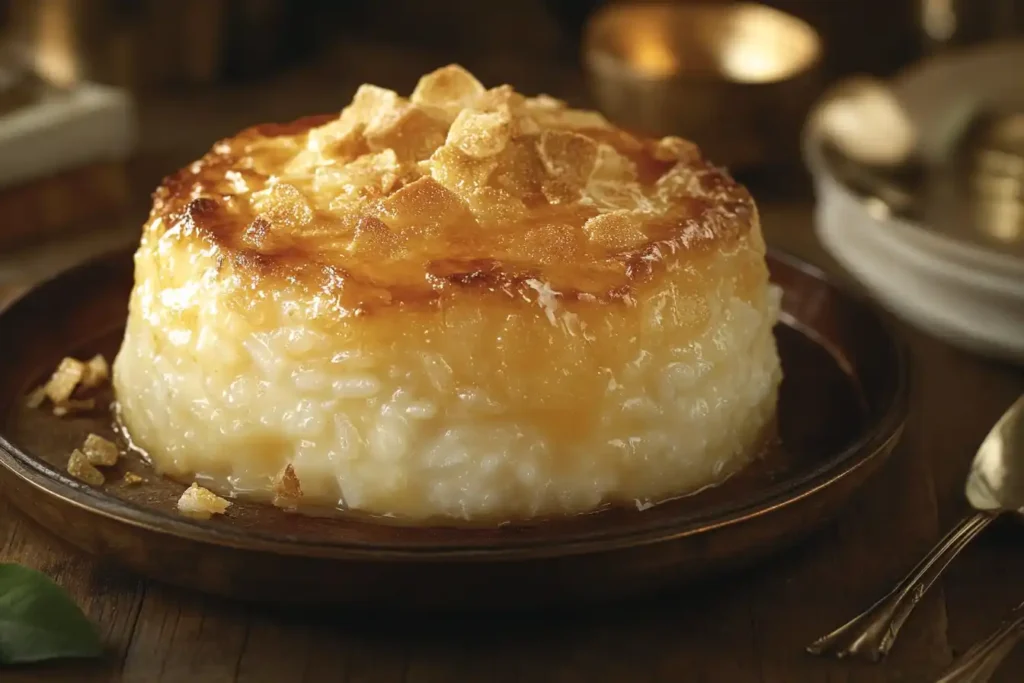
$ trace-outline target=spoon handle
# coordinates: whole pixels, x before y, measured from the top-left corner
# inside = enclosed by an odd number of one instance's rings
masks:
[[[1024,634],[1024,604],[1020,604],[1009,616],[998,629],[974,645],[958,659],[951,666],[936,683],[987,683],[1005,658],[1014,648]]]
[[[864,612],[834,631],[812,643],[807,649],[812,654],[833,656],[839,658],[857,656],[876,662],[883,658],[891,649],[902,626],[922,597],[964,547],[996,518],[996,513],[978,512],[963,519],[957,526],[944,536],[896,587]]]

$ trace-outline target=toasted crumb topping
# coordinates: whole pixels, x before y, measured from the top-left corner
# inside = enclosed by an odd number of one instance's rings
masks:
[[[70,475],[92,486],[102,486],[105,482],[105,477],[96,467],[91,464],[88,458],[81,450],[75,449],[69,458],[67,470]]]
[[[208,519],[214,515],[225,514],[231,503],[197,484],[193,483],[181,496],[177,505],[179,513],[199,519]]]
[[[626,289],[642,284],[656,265],[732,244],[750,232],[756,210],[747,190],[703,157],[695,143],[676,137],[650,139],[620,129],[597,112],[578,109],[546,95],[529,96],[505,84],[487,88],[464,68],[452,64],[424,75],[409,97],[375,85],[362,85],[341,112],[284,124],[259,125],[216,143],[205,156],[167,178],[156,192],[145,239],[162,252],[200,242],[203,253],[215,258],[217,277],[277,278],[335,298],[340,308],[361,313],[397,306],[437,302],[453,291],[480,290],[530,296],[525,280],[551,281],[558,290],[618,300]]]
[[[87,437],[81,449],[88,459],[91,464],[95,466],[104,466],[108,467],[116,464],[120,456],[120,451],[116,444],[96,434],[91,433]]]

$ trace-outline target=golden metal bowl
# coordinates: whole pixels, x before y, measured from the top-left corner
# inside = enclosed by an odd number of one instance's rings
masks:
[[[598,107],[619,124],[650,135],[679,135],[696,141],[713,160],[733,167],[799,160],[800,128],[819,90],[822,41],[810,24],[783,12],[754,3],[718,3],[640,4],[612,3],[596,13],[585,28],[583,56]]]

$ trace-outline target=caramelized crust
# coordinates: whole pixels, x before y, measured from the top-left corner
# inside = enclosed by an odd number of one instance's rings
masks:
[[[143,241],[202,246],[202,254],[259,288],[282,281],[302,287],[348,312],[369,313],[380,307],[433,302],[467,287],[532,299],[539,297],[538,282],[556,291],[563,300],[604,301],[628,300],[634,289],[671,263],[694,258],[751,236],[760,244],[753,201],[741,186],[703,159],[695,145],[680,139],[642,140],[612,126],[597,113],[572,109],[548,96],[526,98],[505,85],[487,90],[470,74],[454,64],[424,76],[408,99],[386,89],[364,84],[341,114],[306,118],[291,123],[256,126],[216,144],[203,158],[165,180],[157,192]]]

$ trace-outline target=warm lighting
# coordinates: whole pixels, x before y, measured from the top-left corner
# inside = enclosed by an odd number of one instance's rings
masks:
[[[814,28],[801,19],[755,2],[613,2],[603,5],[587,22],[582,43],[584,64],[599,108],[617,123],[646,134],[679,135],[698,141],[706,154],[731,168],[749,167],[768,161],[795,161],[801,121],[817,93],[821,76],[822,41]],[[772,135],[764,135],[765,118],[778,122]]]
[[[776,59],[758,46],[747,43],[739,43],[728,46],[721,56],[722,71],[733,80],[744,82],[757,82],[774,80],[779,72],[779,66]]]
[[[76,82],[80,77],[78,61],[75,56],[74,31],[71,23],[74,19],[74,11],[70,4],[73,0],[65,0],[60,2],[45,2],[40,7],[39,22],[37,26],[39,48],[36,58],[36,67],[41,75],[54,84],[68,86]]]
[[[926,35],[932,40],[940,42],[946,41],[953,37],[957,29],[957,18],[953,0],[921,0],[921,24]]]
[[[718,57],[718,63],[723,73],[732,80],[752,83],[782,80],[805,68],[817,57],[819,50],[817,37],[794,19],[778,12],[760,6],[741,6],[729,16],[725,24]]]
[[[633,67],[646,75],[657,77],[670,76],[678,70],[679,64],[676,55],[671,49],[664,36],[655,34],[643,34],[637,33],[628,48],[629,52],[627,59]]]
[[[989,238],[1007,246],[1024,246],[1024,206],[1018,198],[1011,201],[995,202],[980,202],[975,205],[977,226]]]
[[[981,140],[974,152],[974,166],[972,170],[972,186],[976,228],[991,240],[1011,249],[1019,250],[1024,249],[1024,114],[1013,113],[998,116],[986,121],[980,136]]]
[[[1006,245],[1024,245],[1024,188],[1020,177],[1005,176],[977,177],[974,183],[975,194],[974,201],[977,228],[988,237]]]
[[[738,3],[727,5],[611,5],[595,19],[589,30],[589,43],[607,58],[618,61],[638,75],[646,78],[687,77],[715,77],[739,83],[764,83],[785,80],[811,67],[821,55],[820,40],[813,28],[801,20],[777,10],[750,3]]]

